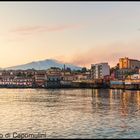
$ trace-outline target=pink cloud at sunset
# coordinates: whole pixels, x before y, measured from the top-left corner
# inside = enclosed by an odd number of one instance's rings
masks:
[[[135,48],[139,48],[140,44],[140,42],[137,40],[133,41],[125,42],[117,42],[111,43],[107,45],[102,45],[94,47],[91,48],[84,52],[80,52],[80,51],[75,53],[71,58],[70,63],[72,63],[81,66],[85,66],[89,68],[90,68],[91,64],[99,63],[104,62],[108,62],[110,66],[114,66],[119,62],[119,58],[123,57],[127,57],[136,59],[140,59],[139,52],[131,46],[135,46]],[[97,50],[98,48],[98,52]]]
[[[10,32],[16,33],[24,35],[35,34],[33,33],[44,32],[55,32],[60,31],[60,32],[65,30],[72,29],[78,29],[82,27],[82,25],[78,24],[67,24],[63,25],[57,25],[51,26],[53,25],[47,26],[21,26],[11,30]]]

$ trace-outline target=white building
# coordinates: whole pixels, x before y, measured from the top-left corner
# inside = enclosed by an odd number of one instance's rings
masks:
[[[140,79],[140,70],[139,68],[139,73],[137,74],[132,74],[130,77],[130,79],[135,80],[136,79]]]
[[[91,74],[93,79],[103,79],[104,77],[105,76],[110,75],[110,65],[109,67],[108,63],[100,63],[96,64],[92,64],[91,67]]]
[[[132,76],[131,74],[131,79],[140,79],[140,74],[133,74]]]

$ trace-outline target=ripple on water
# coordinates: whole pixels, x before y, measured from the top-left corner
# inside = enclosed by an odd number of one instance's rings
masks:
[[[140,122],[139,118],[140,112],[140,91],[126,91],[124,92],[120,90],[107,90],[75,89],[50,90],[42,89],[0,89],[0,131],[4,133],[8,132],[12,132],[31,133],[38,132],[42,133],[45,132],[48,138],[140,138]]]

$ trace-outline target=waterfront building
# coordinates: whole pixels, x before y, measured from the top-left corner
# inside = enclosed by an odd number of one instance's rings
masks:
[[[125,82],[125,89],[138,89],[136,90],[140,89],[140,79],[126,79],[124,80]]]
[[[87,71],[87,72],[75,74],[76,79],[79,80],[91,80],[91,73]]]
[[[64,81],[73,81],[77,79],[76,75],[72,73],[65,73],[65,75],[62,71],[61,76],[61,80]]]
[[[138,60],[130,59],[129,60],[126,56],[125,58],[120,58],[119,61],[118,65],[112,68],[111,69],[111,74],[112,80],[114,79],[123,80],[130,77],[130,76],[134,74],[138,74],[139,72],[139,64]]]
[[[125,82],[121,80],[111,80],[110,83],[110,88],[118,89],[116,88],[121,89],[122,88],[123,90],[125,83]]]
[[[137,71],[133,69],[118,69],[118,71],[117,69],[115,73],[116,79],[122,80],[128,78],[129,76],[137,73]]]
[[[45,79],[45,87],[50,88],[56,88],[60,87],[61,75],[61,69],[59,68],[53,67],[47,70],[47,75]]]
[[[25,78],[21,77],[23,78],[19,77],[14,77],[14,78],[0,79],[0,87],[32,87],[33,85],[33,79],[31,78]]]
[[[139,60],[131,59],[127,58],[129,57],[123,57],[125,58],[120,58],[119,61],[119,68],[122,69],[131,69],[140,68],[140,61]]]
[[[88,78],[86,74],[80,73],[82,74],[77,74],[75,75],[76,79],[76,80],[80,81],[85,80],[89,79]]]
[[[10,79],[15,77],[13,76],[15,76],[13,71],[1,70],[0,73],[0,78],[3,79]]]
[[[65,71],[65,69],[61,71],[61,82],[60,80],[61,87],[71,87],[72,85],[72,81],[75,81],[76,79],[76,74],[72,72],[67,70],[67,68]]]
[[[35,72],[34,81],[35,87],[44,87],[45,83],[46,75],[46,71],[42,70],[39,70]]]
[[[91,67],[91,77],[94,79],[103,79],[104,77],[105,76],[110,75],[110,65],[109,67],[108,63],[100,63],[96,64],[92,64]]]
[[[130,79],[140,79],[140,74],[134,74],[130,76]]]
[[[4,86],[5,85],[6,86],[10,84],[11,84],[12,80],[13,82],[14,76],[13,72],[5,70],[1,70],[0,73],[0,86]]]
[[[33,80],[32,76],[28,76],[24,73],[27,71],[23,70],[25,71],[21,70],[1,70],[0,73],[0,86],[3,87],[32,87],[33,81]]]
[[[32,78],[28,78],[24,77],[26,78],[21,77],[17,77],[13,79],[12,83],[10,83],[11,86],[16,87],[32,87],[33,85],[33,79]]]
[[[58,76],[61,72],[61,69],[57,67],[52,67],[47,70],[47,75],[48,75],[51,74],[49,75],[55,74],[53,75],[58,74]]]

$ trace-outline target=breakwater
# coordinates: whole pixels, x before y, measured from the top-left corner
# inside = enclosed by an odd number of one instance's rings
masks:
[[[47,84],[45,83],[39,86],[35,84],[29,85],[23,85],[25,84],[19,85],[14,85],[10,84],[0,85],[0,88],[38,88],[55,89],[61,89],[65,88],[63,89],[72,88],[79,88],[83,89],[81,88],[98,89],[125,89],[130,90],[128,89],[133,90],[140,90],[140,82],[136,81],[122,81],[117,80],[115,81],[105,82],[101,82],[85,81],[68,81],[70,82],[64,81],[59,81],[52,83],[54,82],[49,83],[49,81]]]

